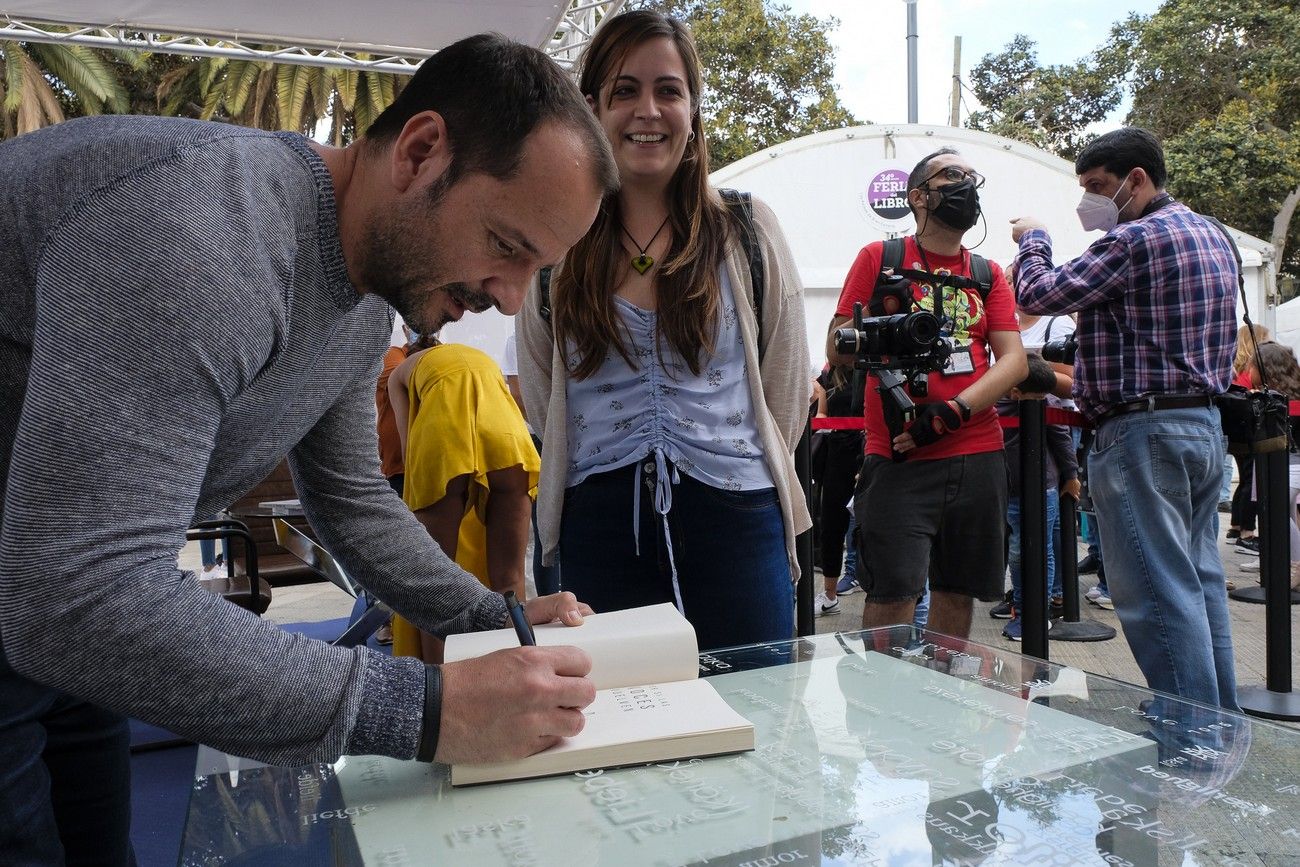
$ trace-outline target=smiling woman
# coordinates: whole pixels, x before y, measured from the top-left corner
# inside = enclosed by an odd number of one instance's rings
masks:
[[[656,12],[636,10],[604,22],[583,59],[579,86],[611,144],[622,188],[604,199],[593,227],[555,270],[551,287],[552,323],[545,322],[536,303],[525,304],[520,319],[520,376],[530,419],[545,430],[538,521],[548,564],[559,550],[561,586],[601,611],[672,601],[695,626],[701,649],[788,638],[793,634],[794,535],[811,524],[795,480],[791,451],[807,419],[809,387],[802,289],[781,229],[765,203],[752,201],[752,225],[743,229],[707,180],[708,157],[699,114],[701,71],[693,40],[684,24]],[[754,232],[765,289],[758,293],[739,232]]]

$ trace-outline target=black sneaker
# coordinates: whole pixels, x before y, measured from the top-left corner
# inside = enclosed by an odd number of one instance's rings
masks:
[[[1077,563],[1077,574],[1085,574],[1096,573],[1100,565],[1100,559],[1091,554],[1089,554]]]
[[[1258,536],[1247,537],[1241,537],[1236,540],[1235,546],[1238,551],[1251,555],[1258,556],[1260,552],[1260,544]]]
[[[1055,596],[1051,598],[1049,606],[1049,619],[1058,619],[1064,616],[1063,596]]]
[[[996,619],[1009,619],[1013,617],[1012,602],[1012,592],[1008,590],[1003,600],[992,608],[989,613],[990,617]]]
[[[1240,530],[1237,528],[1229,528],[1226,534],[1226,538],[1229,542],[1240,538]]]

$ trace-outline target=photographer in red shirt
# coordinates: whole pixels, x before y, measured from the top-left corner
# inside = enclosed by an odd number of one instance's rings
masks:
[[[870,627],[911,622],[916,602],[928,583],[933,595],[929,629],[963,638],[969,635],[973,599],[1000,599],[1005,577],[1004,542],[1007,488],[1002,436],[993,404],[1028,372],[1011,293],[1001,269],[963,248],[962,239],[980,217],[978,190],[985,180],[954,150],[946,147],[922,159],[909,175],[907,197],[919,229],[903,241],[901,273],[910,279],[912,310],[935,311],[935,295],[941,300],[941,332],[950,352],[943,368],[926,374],[925,396],[906,390],[917,406],[915,417],[901,431],[890,433],[876,375],[868,374],[865,394],[866,454],[854,497],[860,537],[859,573],[867,594],[862,626]],[[835,349],[835,330],[850,325],[855,301],[867,309],[884,277],[885,242],[873,242],[862,249],[847,276],[828,338],[828,360],[833,364],[853,364],[855,356]]]

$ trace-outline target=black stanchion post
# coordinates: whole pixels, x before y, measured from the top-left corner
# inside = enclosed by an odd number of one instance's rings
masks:
[[[1067,494],[1060,494],[1058,511],[1059,521],[1059,556],[1055,562],[1056,568],[1061,576],[1063,599],[1063,621],[1077,623],[1080,619],[1077,562],[1077,504],[1074,498]]]
[[[1115,638],[1116,632],[1112,627],[1090,619],[1082,621],[1079,600],[1077,564],[1077,549],[1076,502],[1070,495],[1061,495],[1060,500],[1060,560],[1056,567],[1061,570],[1064,599],[1064,616],[1052,624],[1051,640],[1078,641],[1100,641]]]
[[[1289,533],[1295,507],[1289,496],[1289,452],[1278,450],[1255,457],[1257,490],[1263,493],[1260,502],[1261,571],[1266,599],[1265,624],[1266,686],[1239,689],[1238,701],[1244,712],[1269,719],[1300,720],[1300,695],[1292,692],[1291,663],[1292,650]]]
[[[1283,488],[1283,502],[1289,493],[1286,487],[1289,482],[1274,481],[1274,479],[1289,479],[1288,452],[1281,452],[1254,455],[1255,487],[1257,491],[1259,538],[1261,545],[1261,581],[1259,585],[1244,586],[1230,592],[1229,597],[1233,600],[1265,605],[1269,597],[1267,577],[1272,570],[1280,574],[1288,573],[1289,554],[1284,555],[1280,566],[1270,562],[1272,547],[1269,541],[1270,537],[1280,534],[1282,549],[1287,550],[1290,528],[1285,522],[1291,519],[1289,508],[1284,502],[1279,510],[1275,510],[1281,527],[1274,529],[1268,517],[1268,493],[1272,484],[1281,484]],[[1300,604],[1300,592],[1289,591],[1289,576],[1282,584],[1288,588],[1289,604]],[[1281,469],[1275,471],[1270,460],[1280,462]],[[1269,620],[1266,611],[1266,626]]]
[[[811,529],[796,537],[796,553],[801,576],[797,586],[796,599],[796,632],[799,637],[815,634],[815,619],[813,610],[815,578],[813,568],[813,538]],[[811,498],[811,422],[805,424],[804,432],[795,452],[796,473],[801,485],[803,496],[811,514],[813,506]]]
[[[1021,400],[1019,404],[1020,520],[1022,610],[1018,612],[1021,619],[1023,653],[1048,660],[1047,535],[1045,490],[1045,402],[1041,400]]]

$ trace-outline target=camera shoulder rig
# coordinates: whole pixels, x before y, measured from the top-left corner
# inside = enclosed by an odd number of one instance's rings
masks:
[[[911,281],[943,284],[951,288],[976,290],[982,301],[986,301],[991,290],[993,280],[991,267],[987,258],[975,253],[970,253],[970,264],[971,276],[942,275],[920,270],[903,268],[906,242],[904,238],[893,238],[883,241],[880,271],[877,278],[877,286],[886,276],[886,269],[895,275],[904,277]]]

